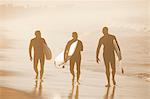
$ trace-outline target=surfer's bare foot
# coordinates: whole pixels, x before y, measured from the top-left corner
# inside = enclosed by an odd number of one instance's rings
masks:
[[[74,86],[74,82],[72,82],[72,86]]]
[[[79,83],[81,82],[77,81],[77,85],[81,84]]]
[[[72,85],[74,85],[74,76],[72,79]]]
[[[116,82],[113,78],[113,85],[116,85]]]
[[[80,85],[80,82],[77,82],[77,85]]]
[[[72,81],[73,83],[75,79],[75,76],[73,76]]]
[[[40,82],[43,82],[43,79],[40,79]]]
[[[36,74],[35,79],[38,79],[38,74]]]
[[[72,84],[74,87],[74,80],[72,78]]]
[[[110,87],[110,84],[106,84],[108,85],[105,85],[105,87]]]
[[[75,82],[74,85],[75,86],[77,86],[81,84],[79,82]]]
[[[74,79],[72,79],[72,83],[74,83]]]
[[[40,76],[40,80],[43,80],[43,76]]]

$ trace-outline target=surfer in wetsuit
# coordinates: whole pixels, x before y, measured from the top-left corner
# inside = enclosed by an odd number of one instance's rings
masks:
[[[72,35],[73,39],[72,39],[67,43],[64,54],[64,60],[67,61],[68,53],[69,53],[69,49],[72,43],[75,43],[73,42],[78,41],[76,48],[73,54],[70,59],[70,73],[71,73],[73,77],[72,82],[74,82],[75,75],[74,72],[74,66],[76,62],[77,70],[77,81],[79,84],[80,72],[81,58],[81,51],[83,51],[83,46],[82,41],[78,40],[78,36],[77,32],[73,32]]]
[[[104,36],[100,38],[97,49],[96,54],[96,60],[98,64],[100,60],[98,57],[99,55],[99,51],[101,47],[102,44],[104,47],[103,52],[103,56],[106,69],[106,73],[108,84],[105,86],[108,87],[110,86],[110,66],[111,64],[112,72],[112,76],[113,84],[116,85],[115,77],[116,69],[115,57],[115,53],[113,52],[117,52],[114,50],[116,50],[114,46],[115,46],[113,42],[114,40],[116,41],[116,45],[117,45],[119,52],[120,50],[120,55],[119,60],[120,60],[122,59],[121,54],[120,48],[118,44],[115,36],[108,33],[108,27],[104,27],[102,31],[104,35]]]
[[[44,71],[45,56],[44,53],[43,48],[43,44],[46,44],[47,45],[44,38],[41,37],[41,32],[40,31],[36,31],[35,34],[36,37],[32,39],[31,39],[29,47],[29,53],[31,62],[32,60],[32,46],[34,49],[34,60],[33,58],[34,62],[33,64],[34,66],[34,70],[36,74],[36,78],[35,76],[36,80],[38,77],[38,63],[40,60],[40,70],[41,68],[40,73],[40,79],[42,79]]]

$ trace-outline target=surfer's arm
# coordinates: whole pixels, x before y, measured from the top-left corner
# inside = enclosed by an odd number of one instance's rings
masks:
[[[43,39],[43,43],[47,45],[47,44],[44,38]]]
[[[81,41],[81,51],[83,51],[83,43]]]
[[[98,45],[96,52],[96,59],[98,63],[99,59],[99,57],[98,59],[100,49],[102,44],[102,42],[100,38]]]
[[[114,39],[120,52],[121,52],[118,42],[115,36]]]
[[[33,48],[32,39],[30,42],[29,48],[29,52],[30,60],[32,60],[32,46]]]
[[[115,36],[114,39],[118,48],[118,49],[120,53],[120,61],[122,59],[121,50],[117,40]]]

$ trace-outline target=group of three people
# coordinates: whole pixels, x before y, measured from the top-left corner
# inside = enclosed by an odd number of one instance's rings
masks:
[[[102,45],[104,46],[103,52],[103,56],[106,69],[106,73],[108,84],[105,86],[108,87],[110,86],[110,66],[112,69],[112,80],[114,85],[116,85],[115,77],[116,71],[115,54],[116,50],[114,46],[115,46],[113,42],[114,41],[115,41],[119,51],[121,53],[119,45],[118,45],[116,37],[113,35],[109,34],[108,29],[108,27],[103,27],[102,31],[104,35],[100,38],[96,52],[96,62],[99,63],[100,61],[99,57],[99,52]],[[44,51],[43,44],[46,44],[46,41],[41,36],[41,35],[40,31],[36,31],[35,34],[36,37],[32,39],[31,39],[29,47],[29,53],[31,62],[32,60],[32,46],[34,49],[34,59],[33,57],[34,63],[33,61],[34,66],[34,70],[36,74],[36,80],[38,77],[38,62],[40,61],[41,70],[40,71],[40,79],[44,78],[43,77],[44,69],[45,56]],[[72,38],[67,44],[65,48],[64,55],[64,61],[67,61],[67,58],[69,51],[70,46],[76,41],[78,41],[77,47],[76,48],[73,54],[70,59],[70,73],[71,73],[73,77],[72,80],[73,83],[75,78],[74,67],[76,63],[77,73],[77,82],[79,83],[80,74],[81,56],[81,51],[83,51],[83,46],[82,41],[78,39],[78,35],[77,32],[73,32],[72,34]],[[123,59],[122,58],[120,54],[119,60]]]

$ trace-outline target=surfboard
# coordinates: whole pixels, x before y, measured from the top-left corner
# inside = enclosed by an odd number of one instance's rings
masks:
[[[64,56],[64,51],[63,51],[55,58],[54,63],[56,66],[60,66],[60,67],[64,65],[68,60],[70,60],[71,57],[74,53],[76,49],[78,42],[79,41],[76,41],[72,43],[69,49],[68,56],[66,61],[65,63]]]
[[[47,60],[51,60],[52,56],[52,53],[49,47],[45,44],[43,44],[44,46],[44,53]]]

